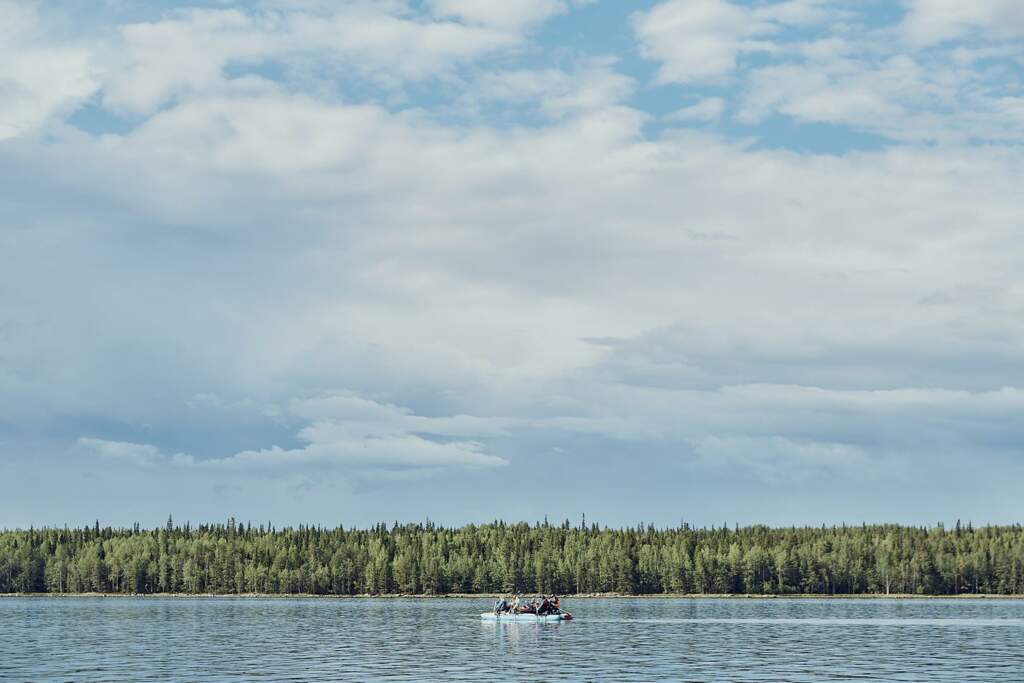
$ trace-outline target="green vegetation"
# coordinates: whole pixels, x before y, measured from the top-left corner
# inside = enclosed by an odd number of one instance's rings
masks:
[[[606,529],[593,526],[502,524],[445,528],[430,524],[378,526],[366,530],[304,526],[279,530],[235,523],[177,527],[169,520],[165,527],[153,530],[89,527],[77,529],[48,528],[0,532],[0,592],[207,593],[353,594],[370,593],[528,592],[561,593],[615,592],[633,594],[686,593],[849,594],[880,593],[944,594],[1024,594],[1024,526],[920,528],[893,525],[807,528],[653,528]]]

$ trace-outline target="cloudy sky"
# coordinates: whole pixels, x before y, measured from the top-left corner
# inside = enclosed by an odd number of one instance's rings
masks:
[[[384,520],[590,519],[614,525],[649,521],[661,524],[1020,521],[1024,484],[1024,5],[1017,0],[884,0],[483,0],[44,2],[0,0],[0,526],[227,518],[362,525]]]

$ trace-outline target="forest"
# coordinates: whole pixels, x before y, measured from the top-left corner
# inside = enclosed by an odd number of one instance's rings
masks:
[[[500,592],[576,594],[591,593],[651,594],[1024,594],[1024,528],[1020,525],[975,527],[957,522],[954,528],[877,525],[773,528],[765,526],[692,528],[684,523],[675,528],[606,528],[594,524],[494,523],[448,528],[431,523],[379,525],[366,529],[255,526],[230,520],[219,524],[177,525],[171,520],[156,529],[99,527],[0,530],[0,593],[65,593],[306,594],[329,595],[487,593]]]

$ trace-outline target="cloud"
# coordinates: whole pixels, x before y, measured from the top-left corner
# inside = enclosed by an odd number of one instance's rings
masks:
[[[571,6],[588,4],[594,0],[520,0],[513,2],[502,0],[428,0],[428,4],[437,17],[455,17],[466,23],[500,27],[519,31],[526,26],[543,21],[553,16],[568,12]]]
[[[676,110],[665,117],[666,120],[673,121],[713,121],[720,118],[725,108],[725,102],[722,98],[712,97],[702,99],[695,104]]]
[[[77,440],[77,446],[95,454],[103,460],[119,464],[126,464],[146,469],[152,469],[170,462],[185,463],[191,462],[191,457],[179,454],[169,457],[160,452],[159,448],[154,445],[115,441],[86,437],[82,437]]]
[[[303,74],[320,74],[309,79],[315,88],[331,87],[323,78],[362,79],[392,89],[408,82],[449,77],[453,66],[517,45],[524,39],[522,24],[542,20],[546,15],[539,7],[509,16],[523,21],[499,21],[468,24],[417,14],[403,3],[343,3],[331,12],[292,11],[248,12],[236,9],[212,10],[179,10],[160,20],[126,25],[119,28],[123,43],[104,81],[103,96],[106,106],[133,113],[150,113],[169,100],[205,92],[219,94],[230,88],[271,85],[259,68],[276,63]],[[228,77],[227,67],[247,67],[243,75]],[[473,14],[467,9],[442,14]]]
[[[259,20],[239,10],[188,10],[158,21],[125,25],[120,30],[123,46],[119,53],[121,63],[111,70],[104,82],[103,100],[107,107],[131,112],[150,113],[170,98],[221,86],[224,80],[223,71],[229,62],[257,62],[280,55],[286,41],[273,35],[274,19]]]
[[[95,92],[99,84],[93,56],[87,48],[75,45],[63,44],[48,37],[40,19],[33,6],[9,2],[0,2],[0,61],[3,65],[0,75],[0,141],[32,132],[57,116],[69,114]]]
[[[1022,27],[1019,10],[1002,3],[951,3],[926,1],[912,3],[900,25],[871,26],[869,14],[850,14],[832,31],[794,38],[773,36],[768,63],[748,68],[739,96],[738,121],[757,124],[773,116],[783,115],[801,123],[826,123],[901,141],[963,143],[974,141],[1019,141],[1024,138],[1024,121],[1016,114],[1014,101],[1022,81],[1013,57],[1021,52],[1018,37]]]
[[[979,467],[1018,472],[1024,293],[1019,283],[1021,101],[1012,42],[943,42],[915,47],[900,27],[830,3],[664,3],[632,20],[646,55],[662,61],[660,86],[611,42],[558,44],[535,27],[570,4],[428,6],[392,3],[262,4],[258,10],[176,10],[123,25],[103,19],[102,90],[81,117],[66,118],[76,98],[29,118],[47,135],[17,135],[0,144],[0,430],[3,455],[63,452],[70,443],[135,472],[136,483],[170,477],[186,491],[256,473],[261,493],[281,482],[335,481],[322,510],[335,511],[349,472],[388,490],[376,505],[455,505],[402,482],[435,471],[479,498],[479,515],[503,505],[477,493],[540,467],[580,478],[556,504],[580,506],[607,484],[644,486],[651,506],[670,508],[687,485],[695,496],[715,494],[715,459],[756,484],[785,466],[805,471],[829,493],[884,470],[901,484],[923,469],[952,489],[961,482],[936,464],[969,457]],[[46,30],[30,40],[55,49],[98,43],[93,35],[59,42]],[[803,134],[835,143],[828,154],[802,151]],[[529,496],[506,510],[530,517],[542,504]],[[841,141],[859,131],[885,137],[870,146]],[[716,121],[720,126],[665,126],[666,120]],[[343,504],[360,515],[366,498]],[[106,105],[131,116],[104,118]]]
[[[634,86],[633,79],[614,70],[615,60],[608,58],[596,58],[577,65],[571,70],[549,68],[540,70],[525,69],[484,73],[480,78],[474,91],[462,99],[468,105],[493,102],[503,102],[536,106],[548,117],[557,119],[566,116],[602,110],[620,104],[632,93]]]
[[[921,68],[909,57],[895,57],[884,63],[871,66],[852,60],[840,60],[817,65],[799,64],[768,67],[757,70],[753,75],[740,120],[756,121],[771,113],[781,113],[807,121],[848,124],[902,137],[916,138],[934,135],[935,129],[907,126],[910,115],[905,106],[905,95],[922,91],[924,74]]]
[[[806,481],[825,471],[838,471],[848,475],[873,466],[865,450],[851,444],[797,440],[776,436],[755,438],[743,435],[735,436],[706,436],[694,442],[694,451],[704,464],[714,467],[739,468],[754,472],[771,483],[782,483],[795,480]]]
[[[857,48],[845,47],[837,52],[810,52],[808,58],[751,70],[737,118],[745,123],[756,123],[770,116],[782,114],[799,121],[842,125],[903,141],[938,141],[962,143],[972,140],[1011,141],[1024,139],[1024,122],[1016,109],[1015,97],[1000,94],[1016,78],[998,68],[975,70],[961,62],[973,59],[952,51],[910,56],[872,42],[875,38],[866,38]]]
[[[990,38],[1011,38],[1024,36],[1024,8],[1014,0],[989,0],[985,2],[959,2],[955,0],[907,0],[907,12],[901,24],[902,30],[911,42],[918,45],[930,45],[958,38],[971,31],[980,31]]]
[[[880,24],[871,8],[842,7],[824,2],[777,2],[742,4],[721,0],[669,1],[633,16],[633,27],[641,55],[660,63],[654,84],[712,87],[736,97],[738,122],[755,125],[779,115],[801,123],[822,123],[902,141],[921,142],[1020,141],[1024,136],[1024,124],[1015,105],[1021,83],[1016,56],[1020,54],[1020,37],[1024,35],[1024,14],[1015,2],[963,3],[929,0],[909,3],[907,14],[898,24]],[[739,69],[742,56],[758,54]],[[834,139],[843,139],[844,130],[836,130]]]
[[[420,436],[443,437],[494,436],[508,434],[493,421],[464,415],[451,417],[431,418],[414,415],[409,411],[390,404],[383,404],[348,393],[335,393],[319,397],[291,400],[288,412],[297,417],[313,421],[299,431],[298,438],[306,444],[300,448],[287,449],[276,446],[263,449],[241,451],[229,456],[200,459],[187,454],[165,455],[155,445],[113,441],[87,437],[78,438],[77,445],[95,453],[105,460],[125,462],[148,469],[164,466],[247,472],[288,471],[312,468],[379,468],[383,469],[504,466],[509,463],[502,458],[486,453],[483,444],[474,441],[434,440]]]
[[[129,441],[114,441],[86,436],[82,436],[75,442],[79,449],[90,453],[107,462],[122,465],[129,465],[146,470],[151,470],[170,465],[181,467],[188,467],[195,464],[195,458],[181,453],[170,455],[162,453],[158,446],[148,443],[133,443]]]
[[[254,451],[244,451],[225,458],[202,461],[196,465],[203,468],[222,468],[245,471],[276,469],[286,470],[307,466],[322,467],[329,466],[385,468],[428,468],[462,466],[477,467],[505,466],[509,463],[502,458],[484,453],[482,445],[474,442],[457,442],[439,443],[408,435],[391,438],[335,439],[322,443],[312,443],[300,449],[282,449],[277,447]]]
[[[69,142],[29,162],[69,168],[73,159],[119,182],[88,174],[66,180],[69,194],[116,206],[129,217],[109,225],[82,204],[75,232],[48,221],[33,242],[8,232],[5,281],[42,281],[32,267],[58,238],[76,260],[53,262],[87,286],[74,289],[40,286],[12,301],[7,359],[36,370],[37,385],[63,381],[59,410],[98,410],[150,420],[143,402],[91,390],[107,373],[130,366],[142,396],[166,381],[152,357],[174,359],[183,407],[199,392],[252,395],[257,405],[308,393],[315,386],[355,386],[363,397],[381,390],[452,392],[441,415],[516,415],[545,393],[589,396],[591,379],[628,371],[633,382],[659,383],[690,375],[707,386],[757,381],[790,383],[858,381],[867,365],[908,366],[903,385],[955,381],[920,348],[955,350],[960,364],[985,344],[989,379],[1013,367],[1018,298],[1004,256],[1011,241],[1019,163],[995,150],[899,150],[839,159],[737,148],[709,136],[642,140],[639,116],[613,107],[533,130],[453,129],[375,107],[326,104],[307,98],[268,94],[179,104],[123,137]],[[975,305],[977,298],[943,309],[917,307],[917,301],[950,285],[987,281],[989,312]],[[167,261],[136,250],[139,238],[189,234]],[[1005,347],[963,336],[955,322],[965,315],[974,329],[1009,335]],[[687,345],[647,336],[678,321],[693,321]],[[16,416],[37,408],[25,381],[2,393],[26,398],[4,408]],[[30,316],[64,301],[71,312],[39,329]],[[83,337],[63,378],[47,359],[72,354],[64,341]],[[852,325],[861,346],[835,350]],[[162,392],[152,404],[171,412],[173,395]],[[612,351],[587,339],[618,339]],[[139,304],[158,300],[168,316]],[[848,364],[859,353],[870,353],[871,362]],[[228,291],[234,304],[227,311],[219,301]],[[110,264],[111,253],[134,257]]]
[[[381,403],[346,392],[335,392],[313,398],[293,399],[289,404],[289,410],[293,415],[310,420],[310,424],[300,432],[300,436],[311,443],[342,439],[352,436],[400,436],[406,434],[428,435],[447,437],[489,437],[509,435],[507,427],[513,422],[502,418],[485,418],[468,415],[429,417],[415,415],[409,410],[387,403]]]
[[[668,0],[645,12],[638,12],[631,19],[642,57],[661,62],[656,78],[658,83],[685,83],[714,81],[727,76],[736,68],[738,56],[746,52],[770,49],[770,44],[756,41],[755,38],[773,33],[777,28],[768,18],[742,6],[723,0]]]
[[[789,26],[804,27],[822,24],[837,17],[842,17],[846,14],[839,9],[829,0],[784,0],[780,2],[772,2],[755,6],[753,11],[756,16]]]

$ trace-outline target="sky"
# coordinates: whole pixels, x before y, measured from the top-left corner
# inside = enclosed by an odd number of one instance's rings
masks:
[[[541,519],[661,525],[1020,522],[1024,487],[1024,5],[1017,0],[865,0],[345,0],[0,2],[0,527],[237,519],[346,526],[430,519],[441,524]]]

